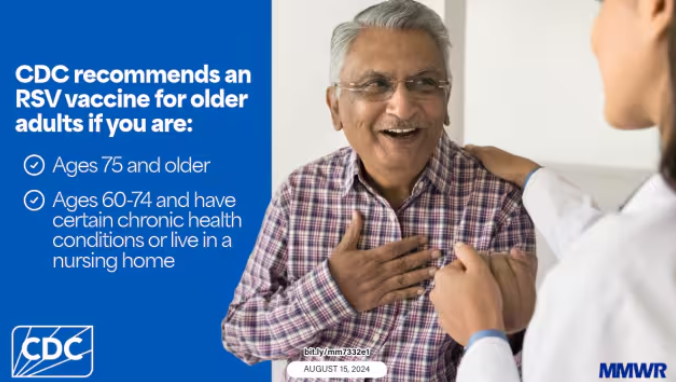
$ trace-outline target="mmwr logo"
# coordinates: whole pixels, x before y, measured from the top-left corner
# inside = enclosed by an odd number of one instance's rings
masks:
[[[93,326],[16,326],[12,332],[12,378],[52,378],[56,377],[69,378],[87,378],[93,373]]]
[[[646,378],[665,379],[667,366],[665,363],[609,363],[611,364],[601,363],[600,365],[599,378],[611,378],[615,379],[619,378],[623,379],[630,378]]]

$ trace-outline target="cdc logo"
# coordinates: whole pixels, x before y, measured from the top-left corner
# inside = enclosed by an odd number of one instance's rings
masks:
[[[16,326],[12,332],[12,378],[87,378],[93,373],[93,349],[94,341],[93,326]]]

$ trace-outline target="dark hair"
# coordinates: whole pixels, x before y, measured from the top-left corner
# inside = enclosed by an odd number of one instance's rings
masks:
[[[676,189],[676,26],[672,25],[669,34],[669,42],[668,51],[670,72],[671,90],[671,108],[669,111],[668,126],[661,126],[663,130],[663,136],[667,139],[661,159],[660,169],[663,175],[667,180],[669,184]],[[674,13],[674,19],[671,23],[676,22],[676,7]]]
[[[671,130],[668,135],[669,135],[667,144],[661,160],[661,169],[663,174],[667,179],[674,189],[676,189],[676,123],[672,122],[671,125]],[[676,90],[676,87],[673,88]]]

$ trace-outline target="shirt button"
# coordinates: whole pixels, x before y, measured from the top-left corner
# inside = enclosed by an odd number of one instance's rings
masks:
[[[377,333],[373,335],[373,340],[377,342],[380,338],[380,334]]]

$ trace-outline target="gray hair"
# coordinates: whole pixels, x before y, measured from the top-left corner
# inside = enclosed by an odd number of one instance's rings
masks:
[[[339,25],[334,29],[331,42],[330,80],[332,84],[339,81],[340,73],[343,67],[344,59],[352,44],[362,29],[372,27],[399,29],[415,29],[425,31],[434,39],[442,54],[447,75],[450,79],[451,75],[450,64],[450,54],[451,44],[447,28],[438,14],[426,6],[413,0],[389,0],[369,7],[357,14],[353,20]]]

